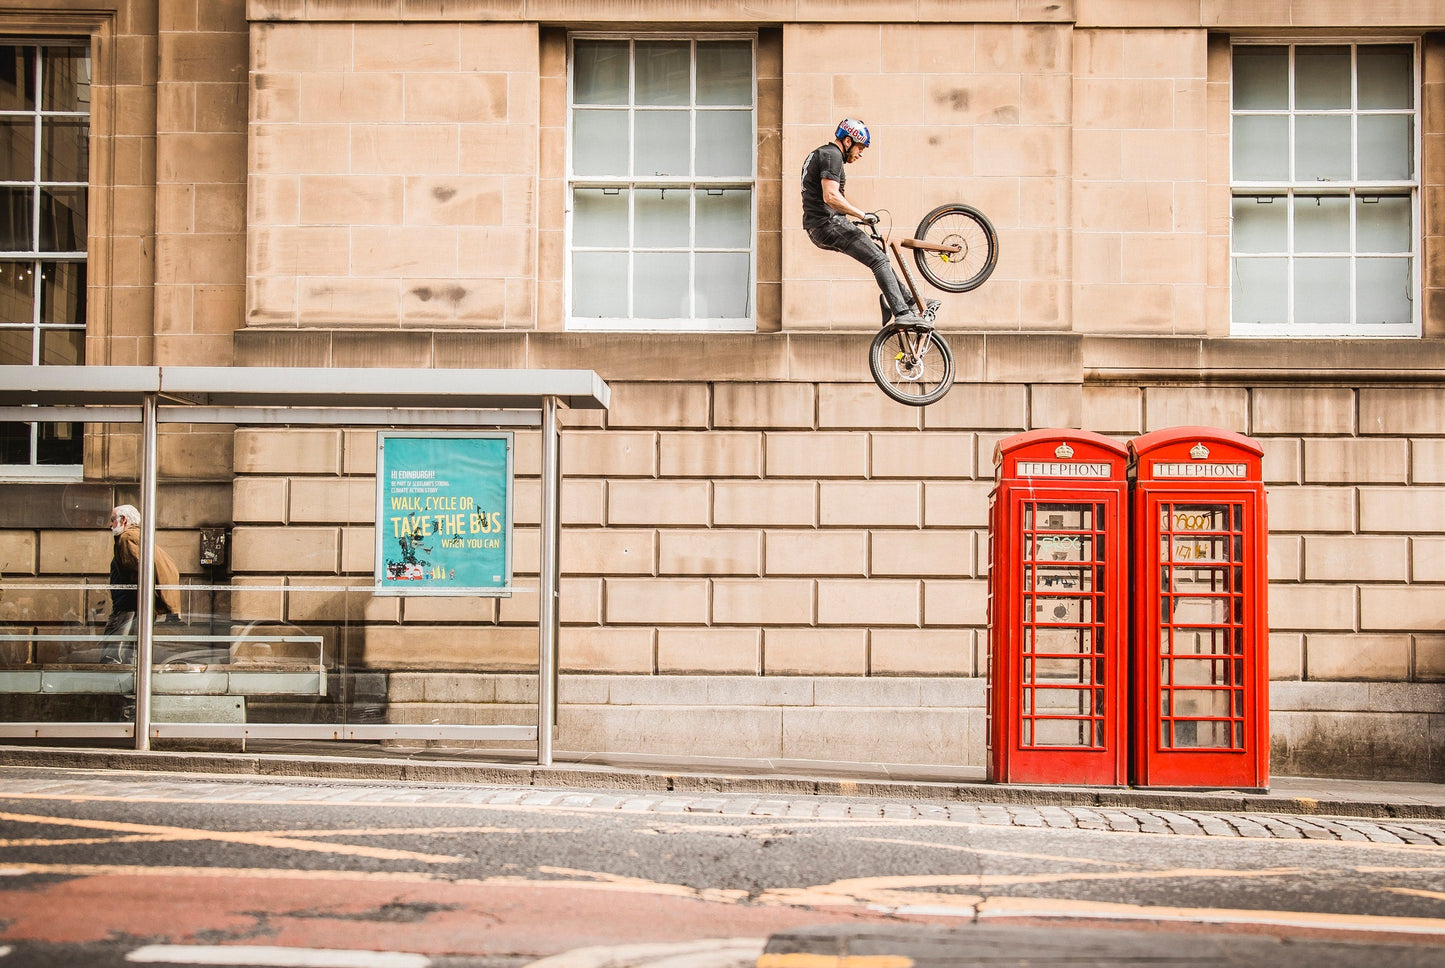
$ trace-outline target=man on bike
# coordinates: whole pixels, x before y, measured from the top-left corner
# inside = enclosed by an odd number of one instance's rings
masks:
[[[931,318],[918,314],[889,262],[887,254],[861,229],[850,221],[850,217],[875,225],[878,217],[854,206],[844,195],[846,179],[844,166],[857,160],[870,143],[869,131],[863,122],[849,117],[838,124],[834,140],[815,149],[805,161],[802,172],[803,226],[813,243],[820,248],[845,254],[868,267],[873,273],[881,291],[885,308],[900,324],[930,326]],[[936,301],[928,299],[929,309],[936,308]]]

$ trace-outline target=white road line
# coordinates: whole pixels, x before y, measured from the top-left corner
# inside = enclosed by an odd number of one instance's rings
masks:
[[[146,946],[129,952],[125,957],[127,962],[222,966],[261,966],[265,968],[429,968],[431,961],[425,956],[413,953],[355,950],[312,949],[274,946],[165,945],[159,944]]]

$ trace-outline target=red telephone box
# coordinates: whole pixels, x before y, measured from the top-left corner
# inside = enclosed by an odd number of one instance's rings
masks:
[[[1126,615],[1127,575],[1126,536],[1127,450],[1101,434],[1071,430],[1038,430],[1007,438],[995,449],[996,483],[990,497],[988,779],[999,782],[1123,785],[1127,780]]]
[[[1129,442],[1134,477],[1135,599],[1134,685],[1135,689],[1134,783],[1144,786],[1264,789],[1268,788],[1267,531],[1260,445],[1244,435],[1211,428],[1181,427],[1149,433]]]

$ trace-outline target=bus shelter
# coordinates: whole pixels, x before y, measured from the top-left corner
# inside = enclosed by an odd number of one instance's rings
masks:
[[[561,409],[607,410],[611,389],[591,370],[554,370],[133,366],[42,367],[0,365],[0,421],[53,421],[141,425],[138,489],[142,521],[137,590],[133,722],[2,722],[0,737],[133,737],[137,750],[148,750],[153,738],[220,738],[482,740],[535,741],[538,764],[550,766],[556,721],[560,587]],[[155,649],[155,567],[158,477],[158,427],[161,423],[361,427],[465,430],[483,427],[537,428],[540,432],[537,715],[535,725],[360,723],[203,723],[157,722],[151,714],[157,679],[151,664]]]

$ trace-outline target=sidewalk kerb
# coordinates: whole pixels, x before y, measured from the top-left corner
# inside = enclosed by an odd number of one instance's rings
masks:
[[[734,775],[657,767],[646,770],[568,763],[546,768],[530,764],[419,761],[405,757],[156,751],[0,745],[0,766],[204,774],[330,780],[447,784],[482,784],[558,789],[579,788],[687,795],[813,796],[967,803],[1246,814],[1292,814],[1374,819],[1445,820],[1445,786],[1436,802],[1392,802],[1346,797],[1305,797],[1222,791],[1157,790],[1130,788],[1050,787],[1020,786],[960,781],[857,779],[770,774]],[[1315,785],[1327,788],[1329,780],[1318,780]]]

